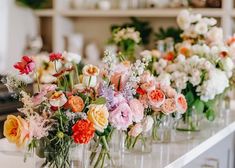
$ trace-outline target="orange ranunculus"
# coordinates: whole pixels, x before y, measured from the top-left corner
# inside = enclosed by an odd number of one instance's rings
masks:
[[[27,122],[20,116],[9,115],[8,114],[7,119],[4,124],[4,133],[3,133],[5,137],[6,137],[9,142],[14,143],[19,147],[25,146],[24,145],[29,138],[29,126]]]
[[[93,138],[95,130],[94,125],[93,123],[86,119],[81,120],[77,121],[75,125],[72,127],[73,133],[72,137],[73,137],[75,143],[86,144],[92,139],[90,138]]]
[[[84,102],[82,98],[78,96],[69,96],[68,101],[68,105],[71,109],[73,112],[82,112],[82,111],[84,108]]]

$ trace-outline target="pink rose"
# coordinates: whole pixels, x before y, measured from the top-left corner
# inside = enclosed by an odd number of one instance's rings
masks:
[[[164,114],[168,114],[172,113],[176,111],[176,103],[175,99],[171,98],[170,99],[166,99],[162,106],[162,111]]]
[[[121,103],[121,104],[117,106],[114,110],[110,112],[109,120],[113,126],[120,130],[126,130],[132,123],[132,112],[128,104],[126,103]]]
[[[129,136],[137,137],[141,132],[142,134],[143,129],[142,125],[139,123],[138,123],[132,127],[128,133]]]
[[[148,92],[148,97],[150,105],[151,105],[156,108],[160,107],[164,102],[165,100],[165,95],[162,90],[158,89],[154,89],[156,90],[152,90]]]
[[[127,103],[127,101],[123,96],[123,95],[118,93],[114,93],[114,98],[113,98],[111,106],[114,107],[115,107],[122,103]]]
[[[176,105],[178,112],[183,113],[185,113],[187,110],[187,102],[184,96],[185,95],[179,94],[176,98]]]
[[[137,99],[133,99],[129,101],[129,105],[131,109],[132,113],[133,121],[135,122],[139,122],[143,119],[144,115],[144,107],[142,103]]]

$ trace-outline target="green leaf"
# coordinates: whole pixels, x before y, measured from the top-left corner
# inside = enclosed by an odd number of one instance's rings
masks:
[[[106,104],[106,99],[104,97],[100,97],[100,98],[95,99],[97,100],[92,101],[92,104],[103,105],[101,104]]]
[[[192,106],[195,100],[194,101],[194,96],[192,92],[193,91],[190,91],[186,93],[185,97],[187,101],[188,105],[188,106]]]
[[[208,109],[206,112],[206,117],[209,121],[213,121],[215,118],[215,113],[213,109]]]
[[[197,99],[193,104],[193,105],[195,108],[196,112],[201,113],[205,112],[204,111],[204,102],[200,101],[202,100]]]

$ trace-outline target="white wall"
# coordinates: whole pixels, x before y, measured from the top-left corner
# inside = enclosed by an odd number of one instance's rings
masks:
[[[6,72],[12,69],[12,65],[21,58],[25,46],[26,38],[27,35],[36,35],[37,33],[37,21],[31,10],[27,8],[20,7],[15,4],[15,0],[0,0],[0,73]]]

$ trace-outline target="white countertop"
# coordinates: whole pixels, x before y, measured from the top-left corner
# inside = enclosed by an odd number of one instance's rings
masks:
[[[190,135],[184,132],[176,132],[176,137],[174,142],[167,144],[153,144],[153,151],[151,154],[139,155],[125,155],[124,160],[124,164],[123,168],[181,168],[196,158],[201,154],[213,146],[225,137],[235,131],[235,114],[233,115],[234,111],[228,114],[223,121],[212,123],[204,122],[201,131]],[[6,151],[4,152],[0,152],[0,168],[2,164],[6,168],[33,168],[33,159],[29,159],[25,164],[23,161],[23,154],[19,152],[15,154],[15,146],[9,143],[3,138],[0,142],[0,151]]]

